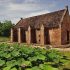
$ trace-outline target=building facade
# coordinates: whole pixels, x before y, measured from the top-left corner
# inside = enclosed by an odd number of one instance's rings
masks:
[[[70,19],[69,15],[68,6],[66,6],[65,9],[56,11],[54,12],[49,13],[40,15],[27,18],[23,19],[22,17],[21,20],[13,27],[15,28],[11,28],[11,42],[25,43],[30,44],[32,43],[37,44],[45,45],[46,44],[56,45],[67,44],[70,42]]]

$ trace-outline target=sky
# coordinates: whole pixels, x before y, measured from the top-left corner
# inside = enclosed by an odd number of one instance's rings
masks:
[[[59,10],[66,8],[64,7],[68,5],[69,11],[70,13],[70,0],[0,0],[0,21],[11,20],[13,24],[14,22],[16,24],[20,19],[21,18],[25,18],[34,16],[47,13]]]

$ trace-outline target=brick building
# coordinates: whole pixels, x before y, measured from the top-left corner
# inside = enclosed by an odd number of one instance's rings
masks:
[[[21,20],[13,27],[15,28],[11,28],[11,42],[14,42],[23,43],[21,42],[29,44],[31,43],[42,44],[40,45],[49,44],[55,45],[68,44],[70,41],[70,25],[68,6],[66,6],[65,9],[60,10],[53,12],[45,14],[40,15],[27,18],[23,19],[22,17]]]

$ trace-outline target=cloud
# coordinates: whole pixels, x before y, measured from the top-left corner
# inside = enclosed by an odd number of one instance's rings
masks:
[[[39,15],[51,12],[47,10],[42,10],[44,11],[39,11],[32,13],[31,13],[25,17],[30,17]]]
[[[23,11],[32,11],[33,9],[33,11],[41,9],[41,7],[37,4],[30,4],[26,3],[22,4],[15,4],[11,3],[8,8],[8,10],[16,11],[20,11],[18,10]],[[36,7],[37,7],[37,8],[36,9]]]
[[[33,16],[38,15],[44,13],[45,9],[45,3],[44,5],[42,4],[41,4],[40,0],[0,0],[0,20],[3,20],[1,21],[6,20],[12,20],[13,23],[17,23],[17,22],[22,16],[24,18]],[[45,11],[50,11],[48,9]]]
[[[25,18],[33,16],[39,15],[50,12],[51,11],[54,9],[55,9],[55,6],[57,8],[56,4],[58,4],[54,1],[56,0],[49,1],[51,0],[0,0],[0,20],[3,20],[1,21],[6,20],[12,20],[13,23],[17,23],[18,19],[19,21],[21,17]]]
[[[34,2],[38,1],[36,0],[24,0],[25,3]]]
[[[41,3],[41,0],[24,0],[24,3]]]

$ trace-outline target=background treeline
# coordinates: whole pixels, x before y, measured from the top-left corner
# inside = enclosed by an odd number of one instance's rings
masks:
[[[13,22],[6,20],[2,22],[0,22],[0,36],[9,37],[10,35],[10,31],[11,27],[13,27],[15,25],[11,23]]]

